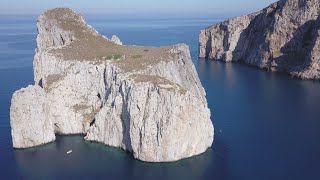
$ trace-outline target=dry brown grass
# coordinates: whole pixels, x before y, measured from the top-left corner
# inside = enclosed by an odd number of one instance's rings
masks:
[[[172,56],[169,52],[172,46],[158,47],[130,46],[123,46],[117,45],[110,41],[106,39],[101,35],[96,33],[93,29],[83,22],[81,16],[66,8],[59,8],[46,12],[46,17],[52,21],[56,21],[60,27],[64,30],[72,32],[74,36],[74,41],[70,44],[66,46],[61,49],[57,49],[51,50],[51,53],[56,54],[61,54],[64,60],[91,61],[101,61],[109,59],[105,57],[116,55],[120,55],[125,58],[123,58],[119,61],[111,62],[118,65],[122,69],[126,71],[132,71],[141,69],[145,68],[149,65],[156,63],[160,61],[169,60],[173,60]]]
[[[66,8],[57,8],[46,13],[45,15],[48,20],[57,23],[60,28],[73,34],[74,39],[70,44],[59,49],[52,49],[49,53],[55,54],[64,60],[73,61],[71,60],[82,61],[90,61],[94,63],[101,63],[107,61],[116,65],[122,70],[126,72],[132,72],[141,70],[153,65],[157,64],[162,61],[172,61],[175,55],[169,52],[174,46],[153,47],[137,46],[123,46],[115,44],[96,32],[82,20],[82,17],[71,10]],[[180,93],[185,93],[186,91],[178,85],[162,77],[158,76],[136,74],[131,76],[136,82],[150,82],[156,85],[165,84],[173,86],[172,90],[176,90],[178,88]],[[55,82],[63,78],[61,75],[53,75],[48,77],[47,81],[48,87]],[[79,107],[74,107],[78,109]]]
[[[50,92],[54,83],[59,81],[63,79],[65,76],[64,74],[52,74],[54,75],[50,75],[46,77],[46,87],[45,87],[47,92]]]

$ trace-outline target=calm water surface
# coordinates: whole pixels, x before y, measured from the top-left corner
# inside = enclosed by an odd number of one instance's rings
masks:
[[[206,179],[229,180],[310,179],[320,179],[320,83],[316,81],[306,81],[295,79],[283,74],[260,71],[255,68],[240,64],[227,64],[220,62],[198,60],[197,56],[198,36],[199,30],[217,22],[213,20],[189,19],[177,19],[173,20],[163,19],[144,20],[140,19],[112,19],[104,20],[100,18],[88,17],[88,22],[100,32],[109,37],[116,33],[124,43],[129,44],[158,46],[185,42],[189,45],[196,68],[207,93],[207,97],[212,114],[212,120],[215,126],[215,141],[212,148],[202,155],[192,158],[173,163],[146,163],[135,160],[129,153],[99,144],[84,141],[82,136],[57,137],[57,141],[53,143],[39,147],[25,150],[13,150],[10,131],[9,112],[11,95],[16,90],[33,83],[32,61],[36,44],[36,36],[35,17],[8,17],[0,19],[0,169],[0,179],[140,179]],[[65,152],[71,149],[73,153],[67,156]]]

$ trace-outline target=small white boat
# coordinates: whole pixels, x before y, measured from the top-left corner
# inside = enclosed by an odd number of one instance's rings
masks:
[[[66,153],[68,154],[72,153],[72,150],[70,150]]]

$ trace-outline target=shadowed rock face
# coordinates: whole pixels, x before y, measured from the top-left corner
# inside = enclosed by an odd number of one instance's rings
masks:
[[[282,71],[290,73],[291,75],[306,79],[320,79],[320,48],[319,44],[320,22],[320,2],[317,0],[281,0],[256,13],[232,19],[215,25],[201,31],[199,41],[200,57],[229,62],[237,61],[241,61],[251,65],[276,71]]]
[[[191,60],[189,49],[185,44],[161,47],[123,46],[120,39],[115,36],[110,40],[96,32],[93,28],[86,24],[81,16],[67,8],[58,8],[43,13],[38,19],[38,33],[36,54],[34,60],[34,75],[35,85],[28,87],[29,91],[22,93],[18,92],[13,95],[11,109],[11,121],[13,144],[14,148],[29,147],[46,143],[54,140],[54,133],[63,134],[86,134],[85,139],[124,149],[133,152],[134,157],[144,161],[155,162],[174,161],[203,153],[213,144],[213,127],[203,88]],[[47,139],[42,139],[36,135],[40,133],[50,134]],[[18,108],[26,109],[28,113],[16,112]],[[34,95],[32,103],[24,97]],[[39,110],[33,111],[34,103]],[[27,129],[23,127],[37,127]]]

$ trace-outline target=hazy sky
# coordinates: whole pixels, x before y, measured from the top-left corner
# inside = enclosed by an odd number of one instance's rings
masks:
[[[89,14],[91,13],[116,14],[130,14],[134,15],[145,14],[185,14],[190,15],[222,14],[243,14],[258,10],[276,1],[277,0],[156,0],[84,0],[0,0],[1,5],[0,8],[0,14],[38,14],[44,10],[56,7],[69,7],[81,12]]]

